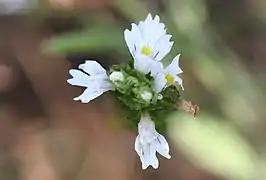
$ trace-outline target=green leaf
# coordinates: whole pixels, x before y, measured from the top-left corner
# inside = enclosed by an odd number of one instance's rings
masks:
[[[169,126],[170,130],[170,135],[177,144],[181,151],[195,164],[204,169],[231,180],[254,180],[259,168],[256,167],[258,163],[258,155],[249,143],[242,137],[230,126],[223,121],[220,120],[213,117],[201,114],[195,119],[193,116],[180,114],[173,115],[170,119],[171,125]]]
[[[73,32],[69,33],[59,36],[54,37],[45,44],[45,50],[50,52],[61,53],[70,53],[87,52],[85,51],[94,52],[99,52],[114,51],[125,54],[128,53],[123,37],[123,30],[115,26],[107,25],[98,25],[98,26],[87,28],[81,31]]]

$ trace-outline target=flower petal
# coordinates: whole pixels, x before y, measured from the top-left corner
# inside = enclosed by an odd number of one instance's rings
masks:
[[[176,76],[175,77],[175,82],[177,82],[181,87],[184,92],[184,88],[182,83],[183,81],[180,77]]]
[[[163,135],[162,137],[162,135],[158,133],[157,135],[156,144],[156,151],[163,156],[168,159],[172,158],[171,157],[169,153],[169,149],[170,151],[168,143],[164,137]]]
[[[134,42],[131,36],[132,36],[132,34],[127,28],[124,32],[124,37],[128,48],[130,52],[133,57],[134,58],[136,51],[135,47],[134,46]]]
[[[149,21],[152,20],[152,17],[150,13],[149,13],[145,21]]]
[[[79,65],[79,69],[81,69],[85,71],[87,73],[92,76],[102,74],[106,74],[106,71],[98,62],[90,60],[86,60],[84,64],[81,64]]]
[[[142,164],[142,168],[143,170],[149,168],[147,167],[151,166],[155,169],[157,169],[159,165],[159,162],[156,156],[156,152],[154,144],[151,144],[144,146],[143,150],[143,154],[140,157]]]
[[[92,100],[96,98],[102,94],[103,92],[98,91],[94,89],[88,88],[79,96],[74,98],[75,102],[76,101],[80,100],[82,103],[88,103]]]
[[[141,115],[141,119],[139,123],[138,124],[139,141],[142,146],[144,146],[152,142],[156,139],[156,134],[155,125],[153,121],[152,122],[150,115],[148,113],[144,113]]]
[[[140,141],[140,135],[138,135],[135,140],[135,145],[134,146],[135,150],[140,157],[142,154],[142,147]]]
[[[67,80],[68,83],[72,85],[84,87],[86,87],[90,86],[90,83],[94,80],[91,77],[81,71],[73,69],[69,70],[70,75],[74,78],[72,78]]]
[[[139,54],[138,53],[134,60],[134,68],[140,72],[144,74],[148,74],[151,70],[151,64],[153,60],[150,58],[146,56]]]
[[[94,84],[90,84],[92,85],[86,89],[81,95],[73,99],[76,101],[81,100],[82,103],[88,103],[92,100],[93,100],[101,95],[105,92],[111,89],[108,87],[99,87],[99,85],[95,83],[92,83]]]
[[[155,22],[159,23],[160,22],[160,18],[157,14],[154,19]]]
[[[179,60],[180,54],[176,56],[168,66],[168,68],[167,66],[165,70],[168,74],[169,73],[174,76],[183,72],[179,65]]]
[[[160,73],[162,74],[158,74],[154,80],[154,86],[155,92],[159,93],[160,92],[163,90],[167,83],[167,81],[164,74]]]
[[[138,124],[138,130],[140,134],[142,128],[144,128],[149,127],[150,131],[154,131],[155,129],[155,125],[153,121],[152,121],[150,116],[149,113],[145,112],[144,111],[141,115],[141,118],[139,123]]]
[[[124,37],[127,45],[130,52],[133,57],[134,59],[135,57],[136,51],[140,51],[140,46],[144,43],[141,41],[143,41],[141,32],[140,32],[139,28],[136,24],[132,23],[131,26],[131,30],[130,32],[127,28],[124,32]]]
[[[154,60],[157,61],[161,61],[171,50],[174,43],[175,42],[171,42],[170,40],[172,36],[170,35],[163,35],[160,39],[159,38],[157,42],[156,42],[154,47],[154,51],[158,53],[156,55],[155,53]]]
[[[151,65],[150,63],[151,75],[154,77],[158,76],[157,75],[157,74],[162,73],[163,73],[163,64],[161,62],[153,61],[152,61]]]
[[[141,21],[138,26],[139,29],[142,35],[144,41],[146,45],[153,47],[153,44],[162,36],[166,34],[165,26],[163,23],[159,23],[159,20],[157,16],[154,20],[153,20],[150,13],[144,22]]]

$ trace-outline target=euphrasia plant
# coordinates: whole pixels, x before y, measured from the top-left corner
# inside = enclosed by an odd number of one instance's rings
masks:
[[[130,31],[127,28],[124,32],[124,37],[132,58],[126,65],[116,65],[112,67],[107,71],[98,63],[92,60],[87,60],[84,64],[78,65],[80,70],[72,69],[68,72],[73,76],[67,82],[72,85],[86,87],[85,91],[73,100],[79,100],[83,103],[88,103],[105,92],[111,91],[124,108],[128,119],[138,130],[138,134],[135,141],[135,150],[139,156],[142,164],[142,169],[146,169],[150,165],[157,170],[159,163],[155,153],[157,152],[166,158],[170,159],[169,146],[164,136],[157,132],[157,130],[163,131],[164,123],[163,117],[176,110],[176,104],[180,96],[180,89],[184,90],[181,78],[177,76],[183,72],[179,65],[179,54],[174,58],[170,64],[165,67],[162,63],[163,58],[169,53],[173,45],[170,35],[166,33],[166,29],[164,24],[160,22],[159,15],[154,18],[149,14],[145,21],[140,21],[138,25],[133,23]]]

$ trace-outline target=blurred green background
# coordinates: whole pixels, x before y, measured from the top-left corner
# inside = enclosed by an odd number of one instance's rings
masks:
[[[0,0],[0,129],[1,133],[0,144],[0,179],[6,180],[21,179],[98,179],[169,179],[192,180],[266,180],[266,103],[265,98],[266,79],[266,2],[247,0],[239,1],[219,0],[40,0]],[[125,127],[120,128],[117,112],[111,108],[113,104],[108,96],[90,105],[84,105],[84,113],[72,110],[82,106],[68,102],[78,93],[64,93],[66,85],[58,86],[67,80],[67,69],[74,68],[86,59],[96,59],[106,67],[112,64],[124,62],[130,58],[123,36],[123,30],[130,28],[132,22],[137,22],[145,19],[148,13],[160,16],[174,42],[173,51],[164,59],[167,64],[177,53],[181,53],[181,67],[185,90],[182,94],[183,98],[195,102],[200,108],[200,114],[195,118],[188,114],[178,112],[168,117],[168,135],[171,142],[172,162],[162,160],[158,171],[150,170],[141,172],[138,160],[133,151],[133,145],[135,134]],[[77,119],[87,111],[100,114],[110,114],[105,117],[98,116],[94,119],[102,119],[103,124],[86,119],[84,114],[82,123]],[[112,137],[102,135],[94,129],[101,129],[105,126],[107,130],[111,127],[114,138],[107,143],[98,143]],[[127,131],[134,134],[124,140],[117,140],[116,136],[121,137],[121,131]],[[115,159],[122,153],[126,158],[119,161]],[[118,146],[120,150],[109,150],[110,146]],[[81,137],[88,140],[75,142]],[[115,164],[117,168],[107,169]],[[55,97],[62,100],[54,101]],[[124,149],[130,149],[126,154]],[[134,160],[128,161],[129,156]],[[65,95],[63,100],[61,93]],[[64,120],[71,116],[70,120]]]

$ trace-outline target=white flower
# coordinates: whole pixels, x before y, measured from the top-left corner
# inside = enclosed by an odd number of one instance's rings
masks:
[[[154,122],[151,119],[148,113],[144,113],[143,115],[142,113],[141,119],[138,125],[138,136],[136,137],[135,144],[135,150],[139,156],[142,164],[142,169],[146,169],[148,166],[152,166],[155,169],[157,169],[159,165],[159,162],[156,156],[156,151],[163,156],[168,159],[172,158],[171,157],[169,153],[169,146],[165,138],[160,134],[156,131]]]
[[[149,102],[152,98],[152,93],[146,90],[145,89],[142,93],[141,91],[141,98],[146,101]]]
[[[158,93],[162,91],[165,88],[171,85],[178,83],[182,88],[184,91],[184,88],[182,84],[182,79],[176,75],[183,73],[181,72],[183,72],[181,68],[179,66],[179,59],[180,55],[181,54],[177,55],[169,65],[164,70],[162,63],[160,69],[157,70],[158,74],[155,76],[154,83],[154,87],[156,92]]]
[[[112,82],[121,81],[121,83],[124,79],[124,76],[122,72],[118,71],[115,71],[111,73],[109,77]]]
[[[132,24],[131,32],[127,28],[124,32],[125,40],[127,44],[129,50],[134,60],[134,68],[143,73],[146,74],[152,71],[153,66],[156,66],[158,62],[162,60],[170,51],[174,42],[170,42],[171,35],[166,34],[165,24],[160,23],[160,19],[157,15],[153,20],[151,15],[149,14],[144,22],[140,21],[141,22],[137,25],[133,23]]]
[[[87,73],[85,73],[79,70],[72,69],[68,72],[72,75],[73,79],[68,79],[67,82],[72,85],[84,87],[86,87],[86,90],[79,96],[73,99],[76,100],[81,100],[82,103],[87,103],[96,98],[105,92],[110,90],[114,88],[113,87],[111,83],[107,81],[108,79],[108,75],[107,77],[106,71],[100,64],[95,61],[87,60],[84,64],[80,64],[78,68],[86,72]]]

